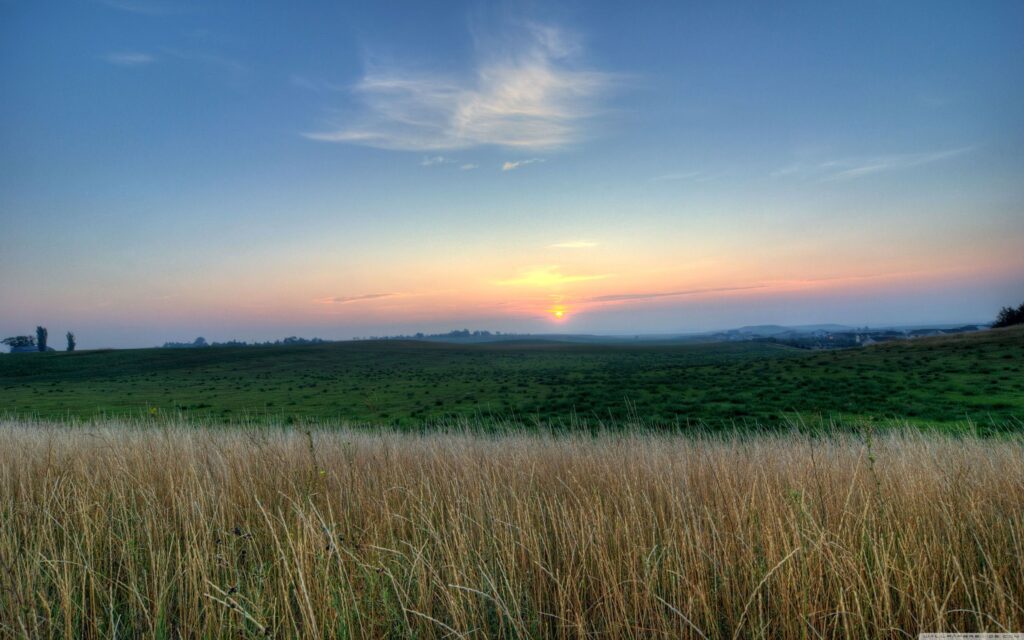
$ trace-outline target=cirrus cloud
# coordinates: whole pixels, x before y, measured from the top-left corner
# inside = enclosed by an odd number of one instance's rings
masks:
[[[581,282],[600,280],[610,277],[610,274],[563,274],[559,265],[550,265],[528,269],[521,272],[518,277],[496,281],[497,285],[511,286],[552,287]]]
[[[974,147],[963,147],[927,152],[894,154],[873,156],[840,158],[816,163],[798,163],[778,168],[770,173],[771,177],[778,178],[816,179],[821,182],[836,182],[853,180],[884,173],[911,169],[954,158],[973,151]]]
[[[433,166],[444,164],[449,164],[456,161],[450,159],[443,156],[428,156],[421,159],[420,166],[428,167]]]
[[[375,293],[352,296],[341,296],[324,298],[313,300],[319,304],[348,304],[357,302],[374,300],[393,297],[401,294],[389,292],[390,293]]]
[[[505,161],[502,166],[502,171],[511,171],[519,168],[523,166],[538,163],[543,163],[545,160],[541,158],[531,158],[527,159],[514,161]]]
[[[354,144],[386,149],[423,151],[466,148],[484,145],[533,149],[556,148],[581,140],[583,121],[597,113],[596,100],[613,87],[613,74],[580,68],[577,64],[581,49],[575,40],[557,28],[528,24],[510,46],[486,46],[490,43],[478,42],[478,52],[472,73],[465,78],[436,75],[380,66],[369,70],[350,92],[360,105],[359,114],[350,121],[303,135],[314,140]]]
[[[762,289],[766,287],[763,283],[753,285],[725,287],[704,288],[680,290],[655,292],[606,294],[587,298],[581,301],[587,303],[608,303],[642,301],[663,298],[689,296],[716,293],[724,293]]]

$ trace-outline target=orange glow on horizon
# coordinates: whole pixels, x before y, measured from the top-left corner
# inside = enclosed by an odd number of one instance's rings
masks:
[[[996,254],[986,263],[969,266],[934,264],[921,260],[892,260],[893,264],[848,265],[842,259],[802,270],[796,263],[766,264],[746,255],[743,259],[671,264],[655,255],[641,254],[632,262],[588,254],[587,260],[562,258],[565,267],[494,265],[482,261],[408,265],[395,271],[358,273],[351,278],[340,278],[338,269],[301,269],[277,280],[255,268],[238,277],[215,276],[201,287],[176,283],[165,284],[157,296],[128,287],[108,291],[102,303],[79,293],[68,293],[77,318],[101,323],[111,308],[124,308],[121,318],[140,324],[152,321],[186,323],[199,314],[225,326],[238,325],[354,326],[367,333],[393,324],[451,326],[512,323],[525,327],[584,328],[605,313],[623,315],[625,309],[656,310],[664,317],[666,307],[711,304],[728,298],[731,305],[758,305],[777,296],[788,300],[884,295],[897,291],[1008,277],[1024,268],[1019,256],[1007,260]],[[521,260],[528,265],[541,261]]]

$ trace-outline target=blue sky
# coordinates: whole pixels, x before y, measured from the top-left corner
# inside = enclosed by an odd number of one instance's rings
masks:
[[[332,338],[466,327],[512,331],[677,332],[770,322],[884,324],[986,320],[1002,305],[1024,301],[1024,9],[1020,3],[750,3],[711,7],[703,3],[247,3],[126,0],[54,2],[0,1],[0,334],[27,333],[38,324],[77,331],[82,346],[141,346],[190,337],[262,339],[294,334]]]

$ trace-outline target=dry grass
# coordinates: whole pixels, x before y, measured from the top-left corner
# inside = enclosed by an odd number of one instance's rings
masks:
[[[868,439],[839,434],[817,439],[795,434],[721,437],[660,436],[640,433],[580,437],[369,434],[343,431],[214,430],[123,425],[65,427],[41,424],[0,423],[0,636],[21,637],[552,637],[639,638],[662,637],[905,637],[923,630],[1024,631],[1024,440],[959,438],[903,431]]]

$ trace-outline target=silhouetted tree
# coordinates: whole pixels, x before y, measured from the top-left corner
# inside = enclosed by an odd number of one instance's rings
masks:
[[[69,331],[66,335],[67,345],[67,352],[73,352],[76,346],[76,342],[74,333]]]
[[[47,339],[48,333],[46,328],[41,326],[37,326],[36,331],[36,343],[38,351],[45,352],[47,348]]]
[[[14,349],[31,347],[35,345],[35,339],[31,336],[14,336],[0,340],[0,343],[4,344]]]
[[[996,320],[992,326],[996,328],[1006,327],[1020,324],[1024,324],[1024,302],[1019,307],[1015,308],[1011,307],[1005,307],[1000,310]]]

